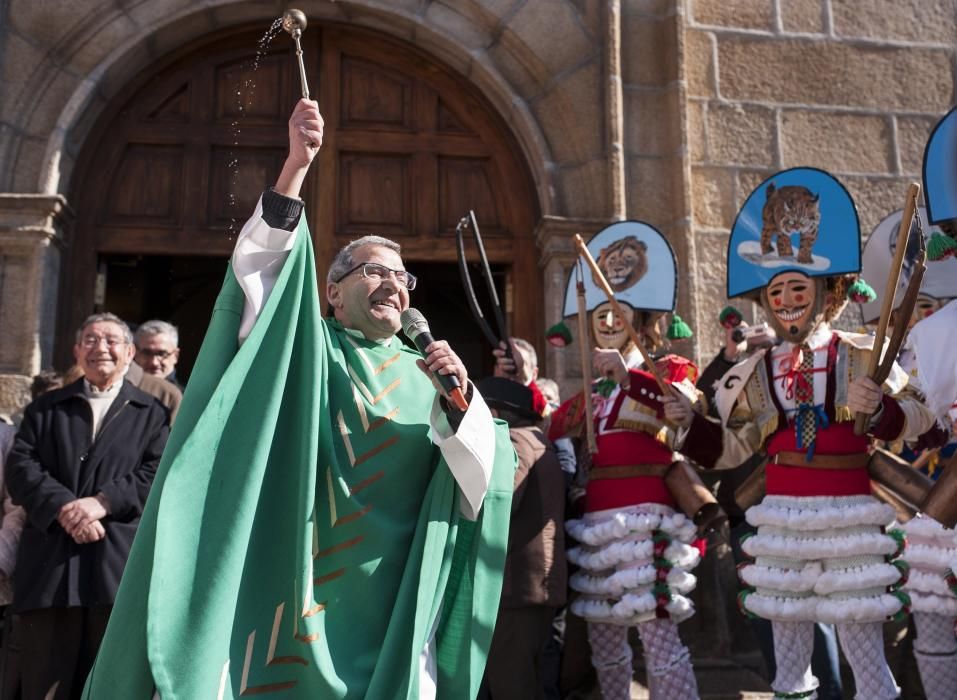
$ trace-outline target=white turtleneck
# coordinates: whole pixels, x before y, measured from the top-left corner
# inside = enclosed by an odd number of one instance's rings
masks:
[[[122,378],[102,391],[91,384],[88,380],[84,378],[84,397],[90,405],[93,417],[91,438],[95,440],[102,425],[102,420],[118,395],[123,383]]]

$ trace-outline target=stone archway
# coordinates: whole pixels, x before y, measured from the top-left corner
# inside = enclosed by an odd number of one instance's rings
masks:
[[[109,308],[136,322],[160,312],[187,330],[186,370],[206,324],[181,287],[189,287],[207,305],[215,290],[197,288],[197,277],[218,278],[204,262],[182,263],[187,256],[228,256],[239,226],[280,167],[284,156],[288,113],[298,96],[298,81],[284,36],[255,61],[259,28],[226,30],[192,43],[143,72],[115,98],[90,133],[77,164],[70,199],[77,212],[74,245],[61,298],[62,338],[103,300],[93,298],[111,264],[126,267],[144,264],[155,279],[160,256],[177,286],[174,299],[161,303],[156,285],[136,284],[125,270],[123,295],[107,285],[105,298]],[[454,225],[471,207],[480,216],[491,263],[501,266],[508,298],[522,299],[511,311],[512,331],[529,339],[542,337],[542,293],[534,231],[539,215],[532,178],[506,125],[474,89],[426,53],[377,32],[318,22],[304,37],[307,72],[326,119],[325,143],[303,194],[316,246],[320,275],[339,246],[364,233],[384,234],[402,242],[407,265],[455,262]],[[479,367],[490,351],[465,328],[456,331]],[[464,303],[449,324],[457,327],[468,313]],[[457,280],[447,301],[462,297]]]

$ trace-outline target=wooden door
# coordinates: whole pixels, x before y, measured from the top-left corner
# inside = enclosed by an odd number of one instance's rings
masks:
[[[511,307],[511,332],[536,341],[541,338],[542,284],[532,232],[540,216],[530,174],[506,125],[467,81],[412,47],[371,32],[338,25],[309,26],[303,45],[311,87],[326,121],[325,143],[303,191],[322,277],[336,248],[365,232],[385,235],[402,243],[407,266],[414,271],[416,263],[449,263],[455,260],[454,225],[471,208],[477,212],[491,262],[506,269],[506,298],[518,300]],[[280,34],[258,58],[255,50],[263,28],[232,31],[187,47],[149,70],[121,92],[90,134],[78,161],[71,200],[77,211],[77,225],[63,289],[60,337],[64,339],[93,308],[97,260],[104,255],[192,255],[228,257],[238,232],[263,188],[274,182],[286,153],[286,121],[300,91],[289,37]]]

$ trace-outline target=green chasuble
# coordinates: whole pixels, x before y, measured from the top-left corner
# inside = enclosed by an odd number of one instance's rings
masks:
[[[506,546],[515,458],[505,425],[496,421],[494,471],[479,519],[473,523],[460,514],[457,485],[438,448],[430,441],[428,421],[436,391],[414,363],[418,355],[395,338],[383,345],[368,341],[320,318],[312,247],[303,215],[293,248],[248,339],[239,347],[237,339],[245,297],[232,272],[228,272],[131,552],[107,632],[83,696],[94,699],[150,700],[155,688],[163,700],[215,700],[256,695],[295,699],[419,698],[420,656],[433,634],[437,642],[438,698],[452,700],[476,697],[498,609]]]

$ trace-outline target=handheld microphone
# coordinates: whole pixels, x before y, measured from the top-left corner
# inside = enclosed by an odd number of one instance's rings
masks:
[[[410,307],[401,313],[400,318],[404,334],[408,337],[423,356],[427,355],[425,348],[434,342],[428,323],[422,314],[416,309]],[[446,375],[435,371],[434,375],[443,389],[458,409],[463,412],[467,410],[468,406],[459,381],[456,375]]]

